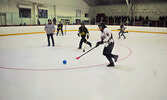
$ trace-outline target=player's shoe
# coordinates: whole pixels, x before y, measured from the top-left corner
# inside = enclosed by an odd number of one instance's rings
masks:
[[[92,47],[92,44],[90,44],[90,47]]]
[[[116,65],[112,64],[108,64],[107,67],[114,67]]]
[[[115,55],[114,59],[115,61],[116,62],[117,62],[119,55]]]

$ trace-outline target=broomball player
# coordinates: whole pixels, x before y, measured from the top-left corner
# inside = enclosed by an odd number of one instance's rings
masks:
[[[87,28],[86,28],[84,23],[81,23],[81,27],[79,27],[79,31],[78,36],[80,37],[81,35],[81,38],[78,49],[82,49],[82,46],[83,42],[87,44],[91,47],[92,47],[92,44],[86,40],[88,39],[90,39],[89,38],[89,32]],[[86,39],[86,38],[87,38],[87,39]]]
[[[59,32],[60,29],[63,37],[63,25],[60,21],[59,24],[57,26],[57,32],[56,36],[58,36]]]
[[[111,32],[106,26],[104,23],[100,23],[98,26],[101,32],[101,41],[100,41],[96,43],[96,47],[97,47],[102,44],[105,44],[105,46],[103,50],[103,55],[108,59],[109,63],[107,66],[108,67],[114,67],[115,66],[113,60],[113,58],[116,63],[119,56],[117,55],[112,54],[112,51],[114,47],[114,40]]]
[[[48,46],[50,46],[50,37],[52,41],[52,46],[54,46],[54,40],[53,36],[55,29],[54,25],[52,23],[51,19],[48,19],[48,24],[46,24],[44,30],[46,31],[48,43]]]
[[[118,33],[119,37],[118,39],[120,39],[122,35],[124,38],[125,39],[126,39],[126,35],[125,37],[124,33],[129,33],[127,32],[129,31],[125,32],[126,26],[125,28],[123,23],[120,24],[120,30],[119,28],[120,32]]]

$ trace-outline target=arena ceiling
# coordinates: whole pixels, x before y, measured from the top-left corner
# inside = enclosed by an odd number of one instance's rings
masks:
[[[126,0],[83,0],[90,6],[95,6],[106,5],[119,4],[125,4],[126,2]],[[167,2],[167,0],[127,0],[134,3],[150,2]]]

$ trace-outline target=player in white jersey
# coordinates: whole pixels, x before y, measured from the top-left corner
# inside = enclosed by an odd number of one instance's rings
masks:
[[[110,64],[106,66],[108,67],[114,67],[115,66],[113,61],[112,58],[115,60],[116,63],[119,56],[117,55],[112,54],[112,52],[114,45],[114,40],[111,32],[106,26],[104,23],[100,23],[98,26],[101,32],[101,41],[100,41],[96,43],[96,47],[97,47],[101,44],[105,44],[105,46],[103,50],[103,55],[106,56],[106,57],[110,63],[108,63]]]

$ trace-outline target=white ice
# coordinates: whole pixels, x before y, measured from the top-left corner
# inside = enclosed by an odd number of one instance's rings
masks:
[[[41,34],[25,35],[0,37],[0,100],[166,100],[167,98],[167,77],[167,35],[157,34],[136,33],[132,33],[126,34],[127,38],[126,40],[122,39],[117,39],[118,32],[113,32],[114,37],[115,41],[115,45],[113,53],[120,55],[119,60],[114,68],[109,68],[105,65],[109,63],[102,54],[103,46],[98,47],[78,60],[74,59],[83,53],[83,51],[77,49],[79,44],[80,39],[75,32],[67,32],[66,36],[54,36],[56,46],[54,47],[50,46],[49,48],[47,45],[46,34]],[[100,31],[91,31],[90,33],[91,35],[89,41],[93,43],[93,47],[100,38]],[[67,64],[65,66],[62,62],[63,60],[67,60]],[[91,48],[87,45],[86,51]]]

